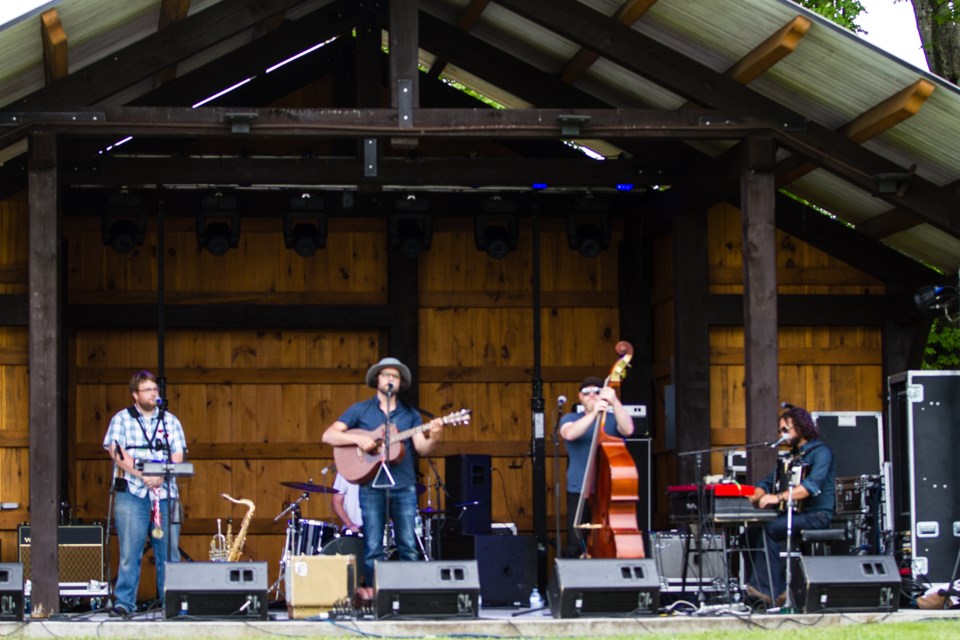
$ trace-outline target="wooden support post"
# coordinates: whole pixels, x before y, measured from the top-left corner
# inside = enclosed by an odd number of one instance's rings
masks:
[[[418,0],[391,0],[390,7],[389,41],[390,51],[390,77],[391,107],[397,110],[397,125],[402,128],[413,127],[413,111],[419,106],[418,33]],[[395,147],[405,149],[415,149],[418,143],[417,138],[393,138],[391,144]]]
[[[709,346],[709,328],[704,306],[707,298],[707,221],[705,212],[688,212],[675,218],[673,229],[675,360],[674,370],[676,443],[678,452],[707,449],[710,445]],[[692,461],[683,461],[683,472],[692,471]],[[684,480],[694,480],[684,474]]]
[[[748,137],[743,144],[741,176],[742,243],[744,277],[744,334],[746,439],[748,443],[772,439],[777,425],[779,393],[778,362],[778,340],[775,209],[776,194],[775,181],[775,145],[771,137]],[[766,475],[775,458],[774,452],[766,447],[748,451],[748,481],[755,482]]]
[[[32,592],[31,599],[33,615],[38,618],[59,612],[59,596],[57,532],[61,467],[60,433],[62,422],[60,399],[60,303],[61,299],[60,230],[58,207],[57,140],[55,133],[32,133],[29,144],[28,185],[29,214],[28,231],[29,241],[28,289],[29,301],[29,396],[31,567]]]

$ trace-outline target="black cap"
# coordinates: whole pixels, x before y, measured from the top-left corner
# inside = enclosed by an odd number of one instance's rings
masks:
[[[594,376],[589,376],[584,378],[580,385],[579,389],[582,390],[588,387],[598,387],[602,388],[604,386],[604,382],[601,378]]]

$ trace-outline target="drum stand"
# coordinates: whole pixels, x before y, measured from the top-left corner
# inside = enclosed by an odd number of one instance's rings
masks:
[[[299,503],[305,500],[309,500],[309,493],[304,491],[297,500],[291,503],[273,519],[274,523],[278,521],[288,513],[293,512],[293,518],[288,520],[284,546],[279,563],[278,578],[268,590],[268,594],[275,592],[275,601],[279,601],[281,585],[285,577],[285,571],[291,557],[298,548],[298,542],[299,534],[297,524],[300,518]]]

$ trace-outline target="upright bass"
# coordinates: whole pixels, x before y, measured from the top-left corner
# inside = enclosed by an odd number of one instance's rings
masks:
[[[637,525],[638,477],[636,465],[622,438],[605,434],[607,412],[603,412],[596,420],[575,518],[575,523],[581,523],[585,502],[589,504],[591,519],[590,524],[578,524],[580,531],[589,530],[586,546],[588,556],[598,558],[645,558],[643,536]],[[633,354],[633,347],[629,342],[619,341],[615,348],[619,358],[612,368],[604,383],[605,387],[619,388]]]

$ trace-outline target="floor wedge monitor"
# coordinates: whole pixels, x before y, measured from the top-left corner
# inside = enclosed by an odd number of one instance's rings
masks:
[[[476,560],[428,561],[377,561],[375,570],[376,610],[378,618],[474,618],[478,617],[480,588],[478,567]]]
[[[863,612],[874,611],[891,612],[898,608],[901,586],[901,578],[895,559],[891,556],[803,556],[800,560],[802,583],[800,587],[801,595],[798,601],[803,603],[803,613],[826,612]]]
[[[267,607],[268,571],[267,562],[174,562],[166,564],[166,575],[164,605],[166,618],[178,618],[257,619],[266,620],[268,616]]]
[[[21,563],[0,563],[0,621],[22,621],[24,617],[24,584],[23,569]]]
[[[549,605],[554,618],[655,615],[658,611],[660,596],[660,582],[654,559],[556,559],[548,590]]]

